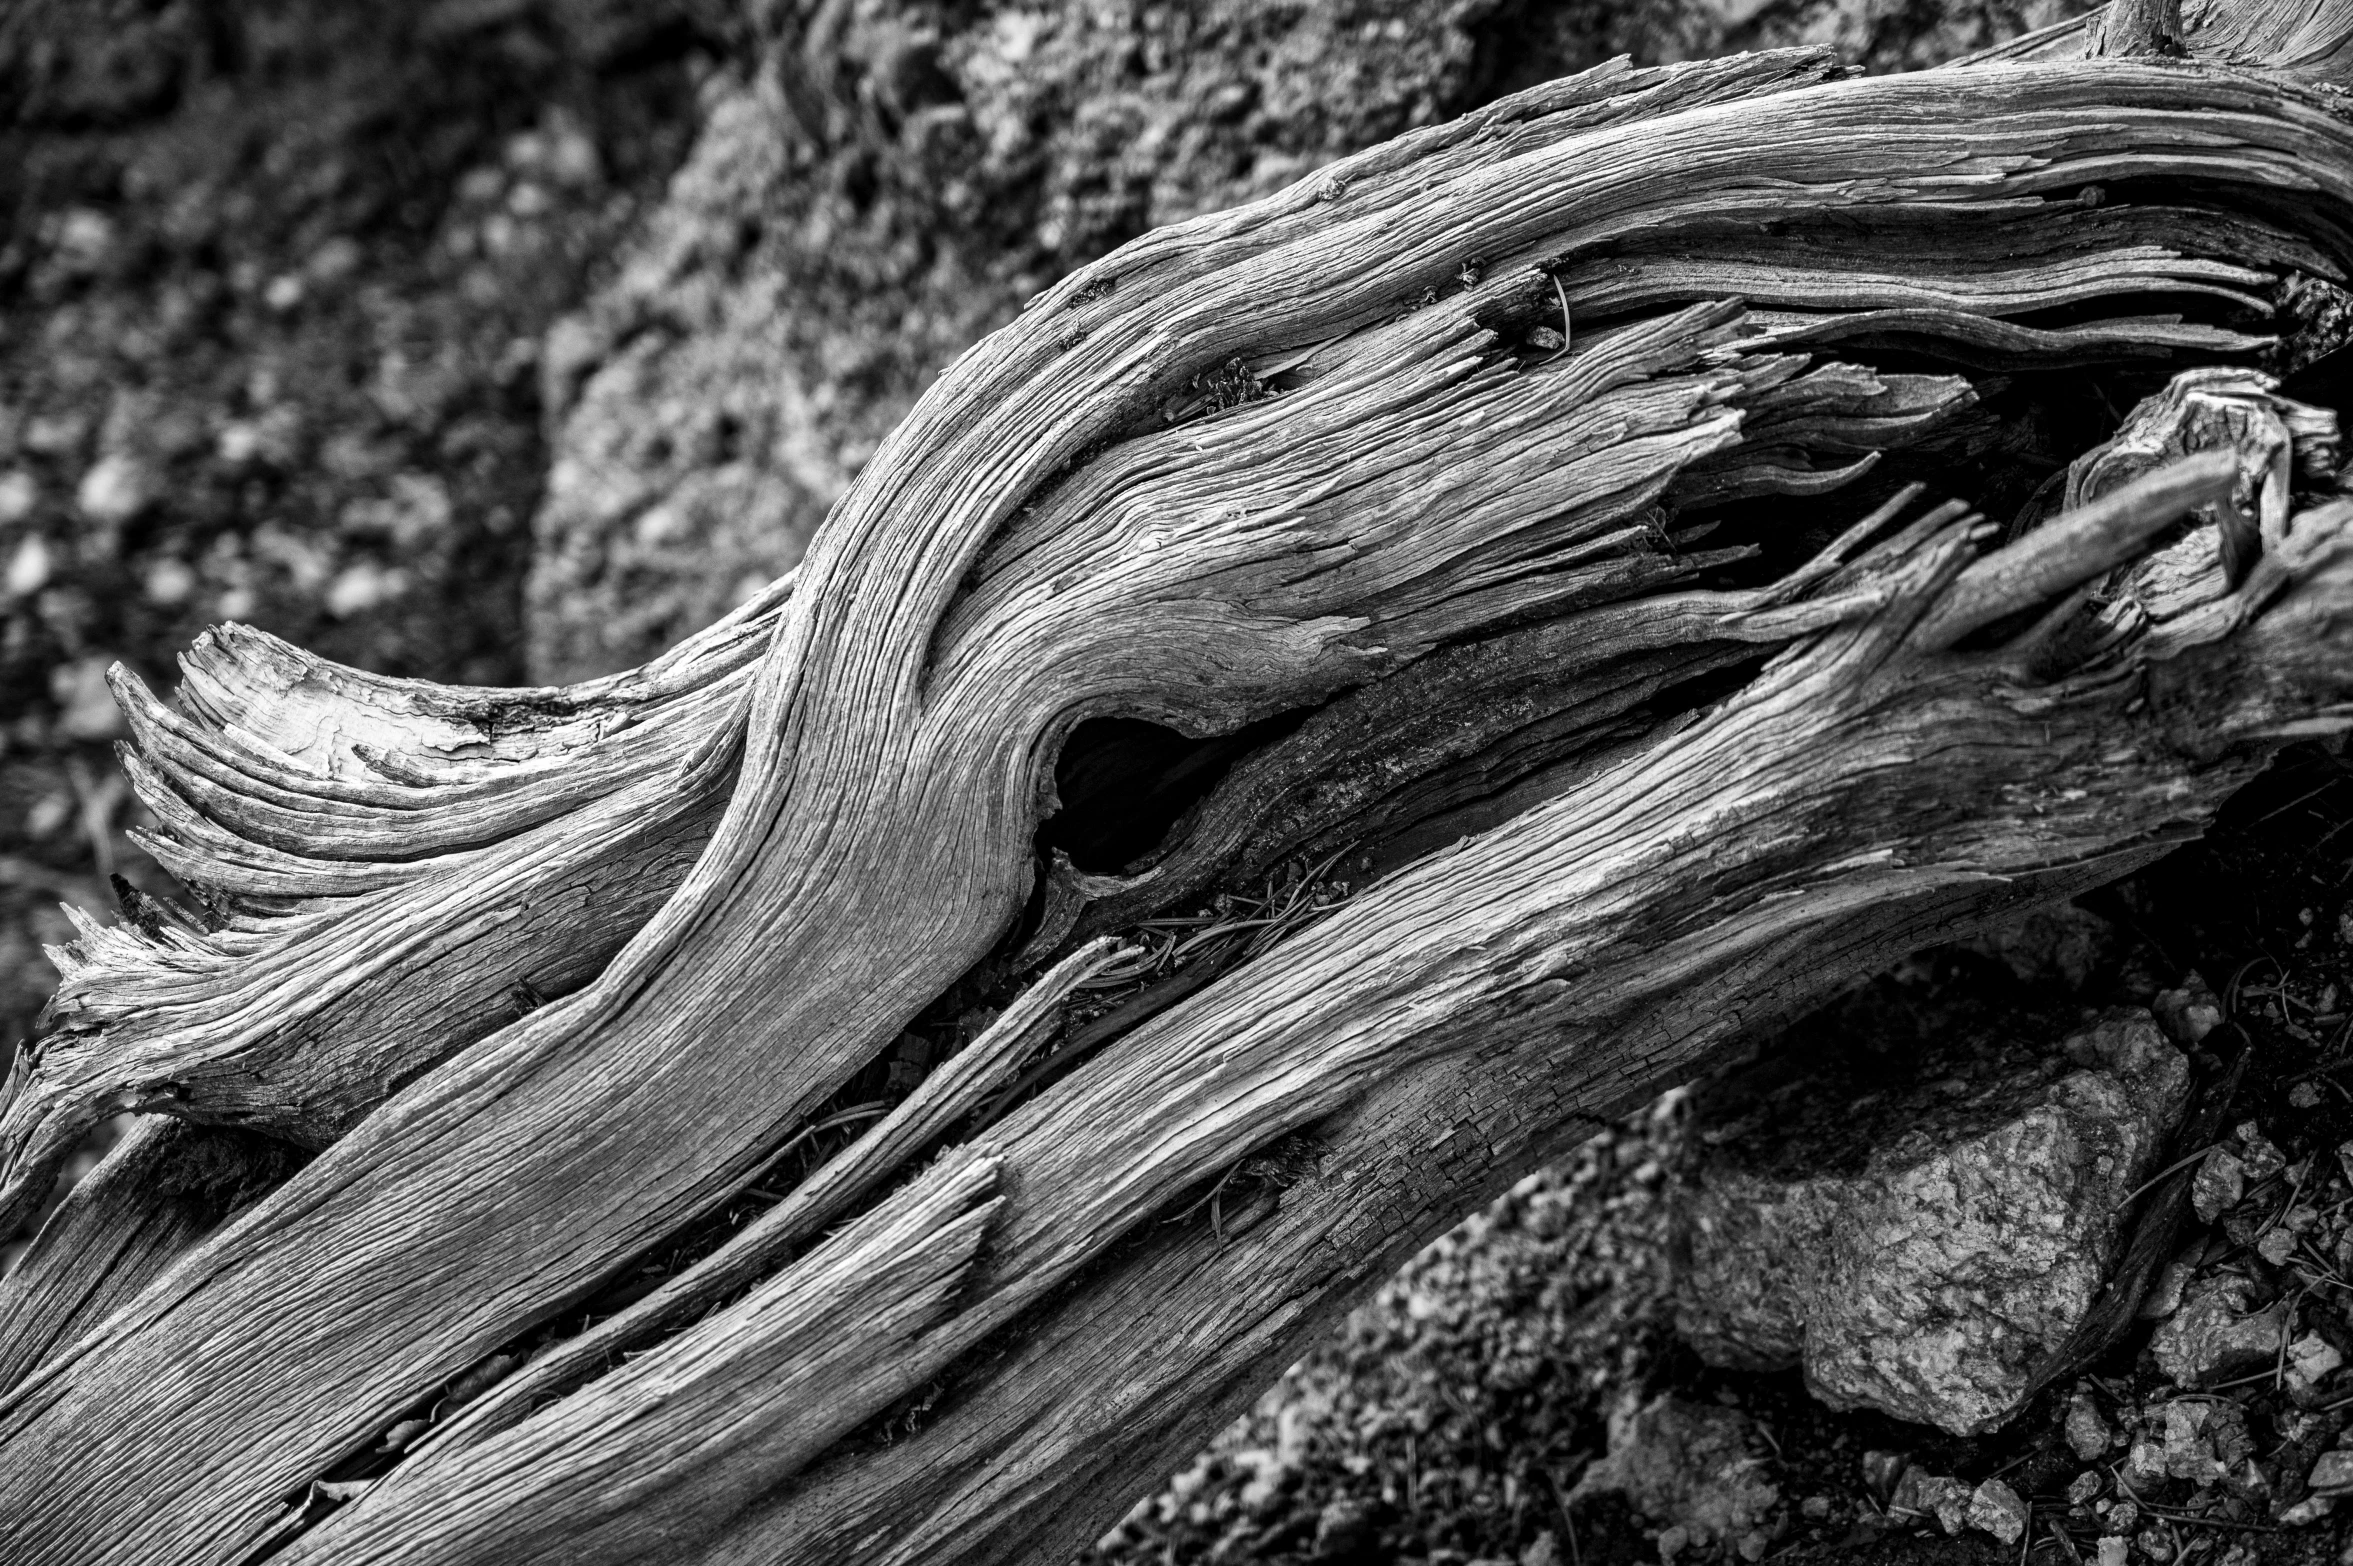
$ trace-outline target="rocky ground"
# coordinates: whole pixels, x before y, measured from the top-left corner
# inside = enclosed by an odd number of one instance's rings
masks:
[[[438,0],[382,6],[27,0],[0,24],[0,615],[0,1037],[23,1036],[54,977],[37,948],[66,934],[58,901],[109,908],[108,875],[162,884],[125,834],[139,819],[106,747],[120,731],[101,676],[114,659],[161,686],[190,636],[235,617],[375,670],[485,683],[570,678],[638,661],[780,571],[933,371],[1046,282],[1142,229],[1267,190],[1357,146],[1625,49],[1649,61],[1801,40],[1833,43],[1874,70],[1920,67],[2066,13],[2065,0],[1634,0],[1602,6],[1483,0],[729,4],[721,0]],[[1813,1225],[1889,1237],[1771,1275],[1693,1238],[1728,1169],[1768,1173],[1798,1140],[1716,1119],[1707,1090],[1673,1098],[1512,1193],[1428,1252],[1096,1551],[1105,1560],[1746,1560],[2338,1561],[2353,1453],[2335,1446],[2353,1410],[2348,1140],[2353,1138],[2353,784],[2338,758],[2310,750],[2287,760],[2211,840],[2009,942],[1926,957],[1797,1030],[1784,1047],[1848,1060],[1842,1106],[1873,1096],[1944,1133],[1934,1148],[1831,1137],[1805,1156]],[[2150,1313],[1990,1433],[1966,1435],[1821,1401],[1964,1383],[1986,1408],[2017,1392],[2071,1282],[1984,1261],[1964,1279],[1913,1253],[1922,1171],[2001,1161],[2072,1138],[2114,1160],[2049,1215],[2007,1205],[1990,1256],[2072,1221],[2121,1254],[2155,1193],[2120,1172],[2188,1162]],[[2002,1307],[1933,1367],[1873,1356],[1947,1286]],[[2116,1007],[2138,1007],[2181,1067],[2179,1090],[2066,1038]],[[1885,1252],[1928,1270],[1890,1273],[1843,1318],[1823,1302]],[[1755,1284],[1735,1332],[1709,1272]],[[1944,1060],[1949,1077],[1881,1078],[1891,1057]]]

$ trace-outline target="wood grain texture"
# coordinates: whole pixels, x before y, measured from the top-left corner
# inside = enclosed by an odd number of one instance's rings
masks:
[[[2342,0],[2295,0],[2282,4],[2242,4],[2227,0],[2184,0],[2153,20],[2137,15],[2123,29],[2124,36],[2146,38],[2171,26],[2189,55],[2226,63],[2288,71],[2308,79],[2344,85],[2353,73],[2353,10]],[[2090,57],[2096,32],[2107,32],[2102,11],[2095,10],[2022,36],[1957,62],[1959,66],[2025,60],[2058,61]]]
[[[0,1390],[15,1385],[45,1357],[132,1299],[177,1256],[300,1165],[295,1151],[251,1134],[196,1126],[166,1117],[144,1117],[125,1133],[90,1173],[73,1186],[6,1280],[0,1280]]]
[[[791,578],[647,668],[564,690],[465,690],[347,670],[234,624],[207,633],[185,658],[176,708],[159,702],[124,669],[112,676],[135,739],[122,752],[135,791],[161,824],[141,844],[196,893],[207,913],[192,925],[102,927],[80,915],[81,940],[50,952],[62,976],[48,1033],[15,1061],[0,1127],[0,1230],[11,1229],[48,1188],[63,1157],[103,1114],[129,1106],[323,1146],[408,1080],[530,1007],[583,985],[665,898],[708,836],[732,773],[728,737]]]
[[[821,530],[753,670],[725,811],[665,902],[585,987],[485,1034],[381,1100],[299,1173],[34,1370],[0,1405],[0,1558],[231,1563],[266,1542],[317,1560],[1002,1558],[1009,1536],[971,1525],[981,1496],[1058,1529],[1123,1500],[1088,1476],[1141,1474],[1193,1416],[1110,1424],[1144,1370],[1077,1351],[1023,1370],[1066,1401],[1036,1445],[1062,1468],[847,1451],[795,1481],[845,1434],[1003,1333],[1056,1342],[1064,1289],[1185,1197],[1283,1137],[1312,1135],[1357,1175],[1262,1214],[1264,1287],[1235,1285],[1200,1235],[1141,1247],[1200,1278],[1165,1306],[1194,1386],[1237,1386],[1416,1234],[1578,1127],[1847,970],[1882,932],[2145,854],[2194,825],[2283,738],[2348,723],[2349,513],[2302,495],[2234,580],[2208,527],[2130,563],[2123,596],[2069,597],[2207,478],[2161,472],[2103,523],[2009,546],[1963,505],[1902,501],[1851,529],[1823,497],[1964,407],[1973,367],[2237,361],[2263,352],[2281,276],[2341,278],[2353,225],[2353,135],[2323,99],[2267,73],[2110,59],[1859,80],[1804,51],[1645,72],[1606,67],[1344,161],[1266,202],[1149,235],[1067,280],[945,372]],[[1537,620],[1564,646],[1610,648],[1524,717],[1532,765],[1494,763],[1501,794],[1464,780],[1485,752],[1423,730],[1404,833],[1544,777],[1465,840],[1403,858],[1336,908],[1116,1039],[803,1256],[763,1252],[745,1293],[546,1405],[420,1446],[355,1504],[321,1518],[302,1503],[315,1481],[486,1358],[559,1318],[732,1197],[921,1011],[1017,931],[1063,740],[1089,716],[1145,717],[1205,737],[1438,669]],[[347,901],[409,884],[382,788],[486,788],[473,772],[251,774],[157,718],[141,737],[200,798],[182,824],[239,822],[198,851],[264,879],[316,815]],[[528,789],[432,817],[445,855],[500,854],[545,829],[605,832],[638,781],[590,797]],[[1636,656],[1722,669],[1767,659],[1738,689],[1571,752],[1664,688]],[[1730,240],[1761,225],[1838,261],[1791,266],[1778,294]],[[1310,824],[1329,833],[1385,797],[1335,719],[1360,803]],[[1703,554],[1669,525],[1682,504],[1733,518]],[[481,915],[487,881],[433,899],[440,932]],[[1914,354],[1941,368],[1887,373],[1838,355]],[[722,741],[675,746],[719,790]],[[1979,637],[1946,641],[1957,592]]]
[[[1493,1150],[1497,1126],[1519,1122],[1532,1146],[1598,1118],[1750,1026],[1759,1000],[1786,1008],[1852,972],[1805,951],[1855,955],[1817,933],[1968,887],[1990,903],[2013,874],[2061,875],[2164,836],[2183,813],[2217,805],[2253,762],[2196,769],[2185,755],[2316,720],[2344,723],[2353,694],[2353,502],[2298,518],[2303,573],[2249,634],[2254,655],[2300,665],[2297,697],[2254,713],[2212,696],[2185,650],[2160,671],[2139,665],[2142,640],[2048,684],[2015,684],[2005,649],[1956,658],[1935,641],[1942,606],[1969,575],[1969,522],[1905,531],[1851,568],[1884,597],[1880,614],[1815,641],[1709,717],[1594,775],[1580,788],[1371,887],[1325,921],[1136,1031],[1104,1058],[928,1172],[911,1190],[955,1180],[969,1158],[1003,1169],[1017,1194],[958,1314],[886,1379],[838,1395],[869,1416],[1053,1295],[1112,1246],[1258,1148],[1315,1126],[1320,1158],[1339,1162],[1301,1255],[1254,1254],[1252,1336],[1326,1289],[1354,1234],[1427,1231],[1432,1214],[1387,1226],[1369,1210],[1382,1194],[1367,1157],[1405,1160],[1412,1148],[1359,1144],[1351,1109],[1408,1081],[1421,1085],[1411,1124],[1425,1153],[1466,1135],[1467,1167],[1439,1159],[1456,1184],[1484,1192],[1526,1166]],[[544,1473],[595,1429],[628,1419],[603,1400],[542,1409],[477,1455],[400,1470],[358,1509],[309,1535],[313,1559],[468,1559],[441,1519],[502,1489],[498,1461],[537,1447]],[[786,1504],[746,1524],[745,1559],[921,1559],[904,1534],[858,1549],[855,1530],[920,1513],[943,1480],[935,1466],[923,1485],[813,1518]],[[693,1395],[654,1371],[671,1356],[760,1355],[759,1336],[713,1318],[631,1362],[646,1412],[694,1422]],[[1068,1366],[1059,1391],[1098,1440],[1115,1428],[1095,1384]],[[2180,578],[2154,568],[2140,580],[2150,623],[2177,618]],[[2146,675],[2184,694],[2122,722]],[[940,1541],[995,1524],[989,1512],[940,1519]],[[2031,814],[2003,781],[2036,757]],[[2271,643],[2319,631],[2323,656]],[[1187,1287],[1174,1297],[1187,1309],[1222,1312]],[[2085,575],[2106,569],[2096,547],[2080,557]],[[2180,491],[2156,499],[2179,515]]]

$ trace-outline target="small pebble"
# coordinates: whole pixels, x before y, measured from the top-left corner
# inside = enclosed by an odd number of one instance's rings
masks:
[[[2241,1146],[2240,1156],[2246,1179],[2251,1183],[2259,1182],[2285,1170],[2289,1164],[2285,1154],[2262,1133],[2256,1122],[2250,1120],[2241,1123],[2235,1130]]]
[[[2201,1042],[2223,1020],[2219,1002],[2200,974],[2193,972],[2186,976],[2183,987],[2160,992],[2151,1003],[2151,1008],[2161,1025],[2179,1043],[2187,1047]]]
[[[2005,1545],[2017,1543],[2023,1536],[2029,1521],[2029,1511],[2026,1503],[2011,1486],[1999,1479],[1988,1479],[1977,1486],[1971,1497],[1967,1518],[1970,1527],[1990,1534]]]
[[[2341,1367],[2344,1361],[2342,1353],[2329,1342],[2315,1333],[2307,1333],[2290,1344],[2287,1350],[2287,1377],[2291,1387],[2311,1388]]]
[[[1906,1470],[1889,1501],[1889,1512],[1924,1521],[1932,1516],[1947,1535],[1958,1535],[1968,1524],[1968,1515],[1974,1496],[1969,1486],[1954,1478],[1929,1474],[1916,1467]]]
[[[2114,1431],[2087,1392],[2079,1390],[2071,1397],[2065,1418],[2064,1434],[2070,1448],[2079,1460],[2089,1462],[2103,1456],[2114,1442]]]
[[[2180,1308],[2187,1285],[2204,1256],[2205,1242],[2202,1238],[2195,1241],[2163,1266],[2137,1313],[2140,1319],[2156,1321],[2169,1317]]]
[[[143,586],[144,595],[150,603],[166,607],[175,606],[190,600],[200,584],[195,570],[184,561],[169,556],[154,562],[147,570]]]
[[[2213,1484],[2223,1475],[2224,1467],[2216,1456],[2205,1430],[2211,1411],[2203,1400],[2179,1399],[2165,1405],[2165,1463],[2168,1476],[2202,1486]]]
[[[139,515],[153,500],[153,486],[149,476],[137,459],[120,453],[103,458],[85,473],[76,490],[76,505],[84,517],[99,524],[120,525]]]
[[[338,284],[358,271],[365,257],[358,243],[347,236],[338,236],[323,243],[307,259],[304,269],[310,281],[327,286]]]
[[[0,527],[19,523],[32,513],[38,499],[38,487],[30,473],[17,469],[0,475]]]
[[[2353,1495],[2353,1451],[2336,1450],[2320,1454],[2306,1479],[2313,1495],[2334,1498]]]
[[[2199,1165],[2193,1180],[2191,1198],[2194,1210],[2201,1221],[2211,1223],[2243,1197],[2246,1182],[2246,1170],[2243,1161],[2227,1149],[2214,1148]]]
[[[25,597],[37,592],[50,581],[53,565],[52,548],[41,534],[31,534],[21,540],[9,558],[5,573],[5,591],[9,597]]]

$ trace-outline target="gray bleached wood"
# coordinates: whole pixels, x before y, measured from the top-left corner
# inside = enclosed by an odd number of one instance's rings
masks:
[[[630,1513],[585,1510],[548,1551],[755,1559],[787,1540],[832,1559],[1008,1549],[992,1522],[953,1547],[939,1528],[991,1490],[965,1463],[852,1448],[791,1484],[824,1443],[727,1418],[772,1373],[823,1374],[827,1440],[999,1332],[1043,1344],[1102,1296],[1053,1297],[1156,1214],[1286,1134],[1373,1156],[1402,1179],[1296,1184],[1252,1228],[1304,1249],[1256,1289],[1169,1297],[1210,1411],[1402,1243],[1616,1103],[1850,970],[1882,932],[1965,918],[2012,878],[2046,889],[2186,831],[2283,737],[2344,724],[2345,508],[2305,508],[2239,586],[2174,615],[2194,560],[2150,586],[2150,627],[2054,674],[1920,640],[1990,532],[1953,506],[1844,545],[1779,600],[1704,587],[1653,507],[1688,473],[1722,499],[1814,487],[1831,434],[1743,460],[1743,422],[1784,406],[1799,351],[1905,346],[1955,364],[2238,356],[2263,346],[2217,267],[2300,266],[2336,279],[2353,199],[2353,150],[2334,116],[2268,77],[2118,61],[1837,83],[1820,55],[1580,77],[1346,162],[1270,202],[1147,237],[1060,286],[946,373],[821,533],[758,672],[727,814],[670,901],[589,987],[480,1040],[410,1085],[0,1402],[0,1547],[59,1561],[228,1561],[291,1533],[310,1559],[468,1558],[443,1518],[501,1498],[528,1519],[627,1471],[644,1496],[692,1496],[693,1532],[650,1541]],[[1729,697],[1654,720],[1462,845],[1415,860],[1133,1032],[919,1176],[881,1211],[969,1210],[963,1182],[985,1168],[998,1202],[943,1273],[894,1240],[870,1286],[919,1303],[879,1361],[811,1326],[840,1282],[821,1248],[609,1376],[434,1465],[433,1447],[305,1534],[281,1507],[461,1371],[572,1306],[728,1198],[923,1006],[985,958],[1023,911],[1054,752],[1080,718],[1119,713],[1213,734],[1413,670],[1437,646],[1569,616],[1587,633],[1655,616],[1651,649],[1758,638],[1775,659]],[[1672,268],[1554,361],[1519,347],[1558,305],[1546,268],[1634,246],[1677,254],[1763,221],[1841,237],[1867,292],[1774,299]],[[1013,1365],[1068,1406],[1002,1513],[1067,1528],[1163,1457],[1194,1411],[1106,1430],[1087,1389],[1155,1373],[1085,1353],[1041,1361]],[[2114,284],[2062,328],[2005,320],[1988,293],[1955,304],[1939,246],[1967,273],[1996,228],[2083,279],[2112,248]],[[2197,225],[2164,208],[2085,207],[2085,183],[2195,176],[2213,193]],[[1740,537],[1769,583],[1815,552],[1794,509]],[[702,1412],[686,1475],[618,1439]],[[1233,1282],[1199,1233],[1144,1247],[1185,1275]],[[2024,593],[2066,587],[2114,562],[2087,554],[2074,569],[1992,572]],[[1234,360],[1280,395],[1199,409]],[[1886,303],[1893,255],[1923,295]],[[1953,399],[1905,382],[1903,416]],[[2250,215],[2286,191],[2298,222]]]

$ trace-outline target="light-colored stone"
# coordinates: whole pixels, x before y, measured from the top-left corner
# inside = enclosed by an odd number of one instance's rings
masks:
[[[2164,1264],[2140,1305],[2137,1314],[2140,1319],[2154,1321],[2165,1319],[2179,1309],[2188,1281],[2194,1276],[2205,1249],[2205,1240],[2202,1236]]]
[[[2307,1486],[2312,1494],[2334,1499],[2353,1495],[2353,1451],[2333,1450],[2319,1455],[2307,1477]]]
[[[103,526],[119,526],[143,512],[156,496],[153,477],[142,463],[128,454],[118,453],[104,457],[84,474],[76,490],[76,505],[84,517]]]
[[[1695,1099],[1702,1158],[1678,1195],[1676,1322],[1681,1333],[1709,1363],[1756,1371],[1802,1364],[1809,1386],[1834,1408],[1869,1407],[1964,1434],[1995,1428],[2021,1406],[2033,1368],[2075,1328],[2099,1293],[2119,1244],[2123,1200],[2149,1173],[2186,1100],[2188,1066],[2145,1011],[2114,1012],[2051,1051],[2015,1042],[1955,1044],[1924,1053],[1900,1080],[1816,1068],[1776,1084],[1767,1065],[1707,1089]]]
[[[2194,971],[2187,975],[2182,987],[2160,992],[2152,1002],[2152,1009],[2160,1024],[2175,1041],[2185,1046],[2196,1045],[2222,1021],[2222,1011],[2218,1000],[2201,975]]]
[[[2198,1485],[2209,1485],[2220,1479],[2226,1466],[2219,1461],[2207,1432],[2210,1405],[2199,1399],[2178,1399],[2166,1405],[2164,1422],[2166,1475]]]
[[[2240,1159],[2228,1149],[2218,1147],[2209,1151],[2198,1167],[2192,1183],[2191,1194],[2193,1208],[2202,1222],[2211,1223],[2241,1200],[2245,1186],[2245,1169]]]
[[[38,486],[32,474],[21,468],[0,473],[0,527],[13,526],[32,514],[38,500]]]
[[[2251,1308],[2253,1286],[2248,1279],[2226,1276],[2199,1280],[2192,1285],[2182,1309],[2158,1326],[2151,1339],[2151,1352],[2160,1369],[2181,1386],[2194,1389],[2209,1387],[2274,1363],[2290,1325],[2288,1303],[2280,1300],[2261,1310]]]
[[[2235,1130],[2240,1143],[2239,1154],[2246,1180],[2251,1184],[2265,1180],[2286,1170],[2289,1161],[2284,1153],[2263,1134],[2255,1121],[2250,1120],[2241,1123]]]
[[[0,589],[10,598],[26,597],[38,591],[50,581],[54,562],[54,553],[47,539],[42,534],[34,533],[21,538],[10,556],[4,573],[0,573]]]
[[[1874,1495],[1883,1499],[1891,1496],[1909,1466],[1909,1458],[1901,1452],[1869,1448],[1862,1454],[1859,1465],[1865,1486]]]
[[[2030,1517],[2028,1506],[2012,1487],[2000,1479],[1989,1478],[1978,1485],[1972,1494],[1966,1520],[1970,1527],[1989,1534],[2005,1545],[2016,1544],[2023,1536]]]
[[[1933,1475],[1918,1467],[1905,1471],[1890,1500],[1888,1510],[1899,1519],[1935,1520],[1947,1535],[1958,1535],[1966,1525],[1974,1493],[1969,1485],[1948,1476]]]
[[[2079,1388],[2071,1397],[2065,1418],[2064,1434],[2070,1448],[2080,1460],[2090,1462],[2104,1455],[2114,1442],[2115,1433],[2088,1392]]]
[[[2309,1391],[2342,1366],[2345,1357],[2332,1344],[2315,1333],[2306,1333],[2288,1346],[2286,1375],[2291,1391]]]

